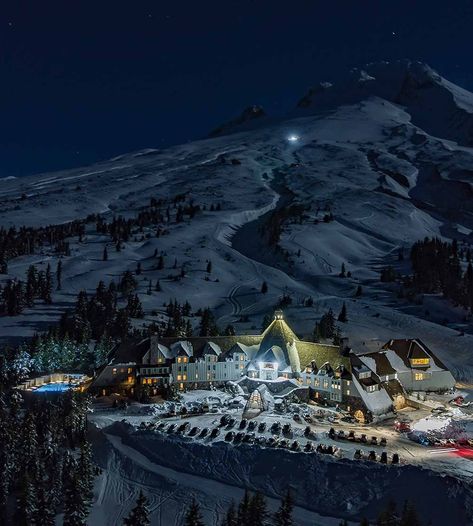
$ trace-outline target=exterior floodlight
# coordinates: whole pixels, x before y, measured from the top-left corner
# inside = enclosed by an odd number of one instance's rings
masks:
[[[296,135],[292,134],[287,137],[288,142],[292,143],[296,143],[299,139],[300,138]]]

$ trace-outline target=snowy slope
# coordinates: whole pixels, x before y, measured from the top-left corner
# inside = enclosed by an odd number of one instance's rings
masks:
[[[356,350],[374,349],[392,337],[420,337],[437,352],[461,380],[473,379],[472,328],[463,322],[464,313],[441,305],[449,322],[442,326],[418,309],[397,304],[394,297],[376,283],[380,267],[394,260],[399,247],[406,247],[426,235],[471,242],[473,229],[471,186],[473,179],[473,150],[467,147],[473,95],[450,83],[422,64],[380,64],[352,73],[344,84],[314,90],[288,119],[270,124],[264,119],[251,130],[203,140],[163,150],[150,150],[129,154],[85,168],[0,182],[0,224],[4,226],[60,223],[100,212],[107,220],[116,215],[134,216],[152,198],[168,198],[187,191],[199,205],[221,204],[222,211],[199,213],[192,221],[167,225],[168,236],[131,239],[118,255],[109,244],[109,261],[102,261],[103,246],[110,240],[90,228],[82,242],[71,239],[72,255],[63,260],[63,292],[55,292],[53,306],[38,305],[16,318],[0,317],[0,337],[5,340],[29,335],[55,321],[82,287],[92,291],[101,278],[107,282],[141,262],[143,269],[139,291],[149,321],[157,318],[151,312],[163,310],[163,303],[171,298],[188,299],[194,308],[210,306],[216,310],[221,327],[233,322],[239,331],[259,329],[262,319],[285,291],[293,297],[293,304],[285,314],[300,335],[311,333],[314,323],[330,306],[337,312],[346,300],[350,321],[342,327]],[[286,254],[273,252],[261,237],[261,229],[271,212],[285,203],[304,205],[303,220],[285,223],[280,243]],[[48,261],[54,269],[57,257],[46,248],[42,254],[10,260],[8,277],[23,278],[29,263],[44,269]],[[185,269],[185,279],[178,281],[169,279],[175,258]],[[163,291],[145,295],[148,279],[160,280]],[[165,268],[158,271],[152,256],[155,249],[165,254]],[[343,262],[352,273],[350,280],[337,277]],[[206,261],[213,260],[212,279],[206,280]],[[353,295],[358,284],[363,285],[364,295],[356,300]],[[304,307],[301,302],[310,296],[315,300],[314,307]],[[328,209],[335,219],[328,223],[321,221]],[[268,282],[268,294],[260,294],[262,281]],[[297,134],[299,141],[288,142],[288,134]],[[248,322],[238,321],[247,314]],[[460,325],[466,336],[456,330]]]

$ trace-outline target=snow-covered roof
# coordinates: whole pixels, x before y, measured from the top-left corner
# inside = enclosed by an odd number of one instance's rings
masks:
[[[378,390],[371,392],[366,391],[361,385],[358,381],[353,375],[352,380],[359,394],[367,408],[374,414],[383,414],[389,411],[392,407],[392,401],[386,390],[381,386]]]

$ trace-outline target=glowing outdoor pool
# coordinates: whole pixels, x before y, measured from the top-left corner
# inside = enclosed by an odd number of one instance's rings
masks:
[[[63,382],[59,382],[61,383],[54,383],[44,384],[40,386],[34,391],[35,393],[48,392],[63,392],[69,390],[74,387],[74,385],[69,383]]]

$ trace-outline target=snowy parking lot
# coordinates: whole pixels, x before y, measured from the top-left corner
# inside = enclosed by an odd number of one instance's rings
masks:
[[[457,407],[447,407],[443,410],[432,412],[427,409],[408,409],[398,413],[398,419],[409,423],[411,433],[400,433],[394,430],[394,419],[371,424],[354,423],[333,409],[319,407],[314,404],[290,404],[283,412],[274,410],[265,411],[252,418],[244,418],[244,403],[226,392],[191,391],[184,394],[179,402],[166,402],[144,405],[135,403],[125,409],[106,408],[103,403],[96,408],[90,419],[97,427],[104,429],[117,422],[125,422],[133,427],[138,434],[157,434],[168,440],[179,440],[185,443],[196,442],[210,447],[217,443],[225,442],[236,447],[243,444],[259,448],[285,449],[301,454],[329,454],[337,459],[343,458],[358,461],[382,461],[392,465],[394,455],[398,455],[401,465],[412,464],[460,477],[473,475],[473,449],[466,440],[473,437],[473,419],[470,412]],[[436,437],[435,445],[427,444],[418,437]]]

